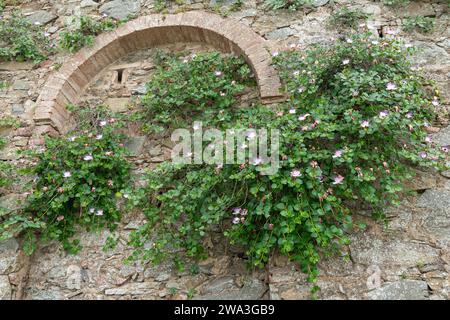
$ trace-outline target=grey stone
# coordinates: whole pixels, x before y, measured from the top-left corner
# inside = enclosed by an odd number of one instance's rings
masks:
[[[20,269],[19,258],[17,254],[10,254],[12,255],[4,256],[0,256],[0,273],[1,275],[5,275],[11,273],[16,272]]]
[[[445,146],[450,145],[450,126],[446,126],[448,127],[442,129],[437,133],[434,135],[433,136],[433,141],[439,145],[441,146]]]
[[[384,285],[384,286],[368,293],[368,297],[373,300],[425,300],[428,296],[428,287],[426,281],[412,280],[403,280]]]
[[[279,40],[288,38],[290,36],[295,34],[296,32],[296,30],[290,27],[283,27],[270,32],[266,34],[266,38],[269,40]]]
[[[0,300],[10,300],[12,291],[8,276],[0,276]]]
[[[405,267],[409,266],[413,267],[425,263],[436,263],[439,259],[439,255],[436,249],[427,245],[406,240],[391,238],[384,241],[378,237],[373,235],[363,235],[358,237],[352,237],[350,247],[351,256],[353,262],[365,265],[379,265],[396,266],[400,265]]]
[[[152,156],[157,156],[162,154],[162,149],[160,145],[156,145],[158,146],[155,146],[149,149],[149,155]]]
[[[93,1],[94,0],[83,0],[82,2],[81,0],[80,7],[82,8],[93,7],[97,7],[99,4],[98,3]]]
[[[155,282],[145,281],[147,282],[129,283],[117,288],[106,289],[105,292],[106,295],[146,295],[157,294],[159,290],[159,283]]]
[[[131,94],[134,95],[145,95],[147,91],[146,85],[147,84],[143,83],[131,89]]]
[[[99,10],[100,14],[105,14],[115,19],[119,20],[123,20],[128,18],[136,14],[140,11],[141,7],[141,0],[113,0],[102,5]]]
[[[441,175],[445,177],[450,179],[450,170],[446,170],[448,171],[441,172]]]
[[[257,300],[262,298],[262,297],[269,288],[261,281],[257,279],[248,279],[244,284],[242,288],[237,287],[232,281],[232,277],[223,277],[207,285],[206,290],[202,295],[194,298],[194,299],[199,300]]]
[[[0,255],[3,254],[11,254],[17,252],[17,251],[19,248],[19,244],[17,240],[13,238],[10,238],[10,239],[0,242]]]
[[[13,104],[11,108],[11,110],[12,114],[17,115],[23,114],[25,111],[25,109],[23,105],[21,104]]]
[[[125,144],[126,147],[129,151],[132,156],[137,156],[141,155],[144,147],[145,141],[146,143],[147,137],[145,136],[133,136],[129,138],[128,138]]]
[[[215,6],[230,6],[235,4],[238,3],[238,0],[210,0],[210,6],[214,7]]]
[[[12,89],[17,90],[29,90],[30,88],[30,83],[28,81],[20,80],[16,80],[12,85]]]
[[[450,191],[441,189],[433,189],[429,190],[426,190],[420,197],[417,202],[417,206],[420,207],[432,209],[437,210],[443,210],[450,211]]]
[[[38,25],[44,25],[49,23],[57,18],[57,16],[50,12],[45,10],[40,10],[35,12],[34,12],[30,15],[26,17],[26,20],[33,24]]]
[[[311,4],[315,7],[318,7],[326,5],[329,1],[330,0],[313,0]]]

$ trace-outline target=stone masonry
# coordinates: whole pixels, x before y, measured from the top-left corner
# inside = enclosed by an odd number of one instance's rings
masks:
[[[213,50],[244,55],[258,80],[258,90],[248,90],[239,102],[245,108],[260,99],[270,102],[279,98],[279,80],[270,65],[271,53],[295,45],[303,49],[315,43],[329,44],[342,35],[341,30],[329,27],[327,21],[334,12],[344,6],[360,9],[369,15],[367,26],[381,37],[401,37],[420,50],[413,59],[415,66],[422,67],[428,76],[436,81],[439,88],[442,112],[449,107],[450,50],[448,4],[444,1],[411,1],[404,9],[387,6],[380,1],[362,0],[313,1],[313,6],[295,11],[265,11],[262,1],[246,0],[241,8],[231,11],[234,1],[186,0],[184,5],[171,5],[165,12],[156,13],[154,0],[17,0],[28,20],[42,24],[55,41],[72,17],[83,15],[100,16],[104,14],[120,19],[133,15],[133,19],[113,32],[100,35],[92,48],[86,48],[74,55],[60,52],[38,66],[28,63],[0,63],[0,80],[9,84],[0,91],[0,117],[18,118],[20,128],[0,127],[0,136],[8,138],[8,144],[0,153],[0,159],[21,167],[25,161],[16,151],[42,146],[44,134],[56,135],[67,131],[73,125],[64,105],[69,102],[87,105],[106,104],[115,112],[127,113],[135,109],[155,66],[151,54],[155,48],[192,53]],[[67,255],[58,243],[43,244],[32,257],[25,256],[21,249],[20,239],[13,239],[0,244],[0,299],[309,299],[311,286],[296,265],[275,253],[264,270],[248,270],[242,248],[230,246],[219,232],[213,232],[206,241],[210,257],[195,268],[179,272],[170,261],[158,266],[122,263],[130,252],[126,242],[129,233],[139,227],[145,218],[138,212],[127,213],[115,236],[119,236],[119,244],[114,250],[102,251],[109,232],[80,234],[83,250],[77,255]],[[386,223],[373,221],[368,212],[355,212],[355,219],[367,224],[367,230],[351,234],[351,242],[344,257],[336,256],[324,259],[320,265],[318,299],[450,299],[450,172],[417,172],[417,176],[408,184],[417,193],[404,198],[400,206],[389,210]],[[127,146],[131,150],[135,176],[169,158],[171,143],[167,137],[146,137],[131,122],[127,130],[130,137]],[[404,18],[418,15],[436,18],[433,33],[406,32],[402,26]],[[16,181],[12,189],[0,192],[0,205],[10,208],[17,206],[17,201],[26,196],[20,191],[24,181]],[[430,128],[435,140],[442,145],[450,145],[450,120],[443,117]]]

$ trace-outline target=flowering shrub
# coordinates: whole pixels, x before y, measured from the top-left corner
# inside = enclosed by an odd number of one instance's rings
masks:
[[[17,11],[13,12],[11,17],[2,17],[0,20],[0,60],[7,61],[11,60],[20,61],[25,61],[29,60],[37,63],[41,62],[47,58],[47,55],[53,52],[53,47],[48,33],[44,32],[41,26],[32,24],[23,18],[20,12]]]
[[[252,84],[250,69],[241,58],[231,57],[223,57],[218,53],[199,54],[181,60],[176,57],[160,54],[159,61],[161,65],[153,75],[151,80],[147,85],[147,92],[142,101],[146,110],[147,118],[153,120],[149,130],[158,132],[173,124],[180,126],[200,118],[207,125],[216,125],[220,123],[229,121],[232,114],[231,109],[235,103],[238,95],[243,93],[246,85]]]
[[[99,21],[93,19],[87,16],[81,16],[78,21],[75,21],[76,28],[72,30],[62,32],[60,40],[60,47],[67,50],[71,52],[75,52],[79,50],[85,46],[89,46],[93,45],[94,40],[96,36],[105,31],[109,31],[115,29],[120,24],[113,19],[106,17]]]
[[[79,240],[73,238],[77,230],[77,226],[83,226],[90,231],[106,227],[113,230],[122,216],[117,207],[115,199],[121,198],[126,189],[129,188],[129,172],[130,166],[125,158],[125,150],[115,129],[117,125],[113,119],[108,121],[102,119],[92,130],[82,130],[67,137],[47,138],[44,151],[39,153],[32,153],[37,163],[28,170],[36,177],[33,184],[33,188],[22,209],[18,212],[9,213],[0,224],[0,240],[20,234],[24,234],[26,252],[31,253],[35,248],[37,239],[48,240],[60,240],[67,251],[74,253],[80,249]]]
[[[149,185],[136,196],[149,221],[141,230],[133,233],[130,243],[137,249],[129,259],[143,258],[158,263],[166,254],[180,262],[183,256],[203,259],[206,255],[205,243],[208,233],[219,224],[231,243],[245,247],[249,262],[254,266],[262,266],[267,263],[271,253],[277,251],[300,264],[302,270],[310,275],[310,280],[314,281],[317,271],[317,265],[322,255],[340,251],[341,246],[348,243],[347,235],[353,228],[364,227],[353,223],[352,213],[363,207],[379,214],[387,206],[398,202],[403,179],[411,177],[411,165],[442,168],[443,159],[448,158],[448,148],[438,148],[424,130],[434,119],[439,103],[427,80],[411,67],[406,57],[412,49],[406,48],[399,42],[384,39],[380,41],[371,39],[369,33],[338,41],[333,47],[316,47],[306,51],[293,50],[275,55],[275,62],[284,80],[290,101],[280,105],[278,110],[262,108],[245,109],[230,126],[249,128],[281,128],[280,155],[280,168],[276,174],[264,176],[259,173],[263,166],[250,161],[243,165],[225,165],[221,166],[164,164],[149,175]]]

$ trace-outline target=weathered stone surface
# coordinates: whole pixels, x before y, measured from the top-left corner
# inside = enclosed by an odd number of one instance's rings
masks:
[[[373,235],[365,235],[358,237],[353,237],[350,247],[351,255],[353,261],[364,265],[370,265],[374,264],[379,265],[391,265],[414,266],[426,262],[432,263],[438,261],[439,257],[437,250],[430,246],[423,244],[414,242],[407,240],[403,240],[395,238],[391,238],[384,241]]]
[[[49,23],[57,18],[57,16],[47,10],[39,10],[26,17],[26,20],[33,24],[44,25]]]
[[[123,20],[128,18],[136,14],[140,11],[141,7],[141,0],[113,0],[102,5],[99,10],[100,14],[105,14],[115,19],[119,20]]]
[[[129,283],[119,287],[115,288],[106,289],[105,292],[106,295],[120,295],[118,296],[125,295],[149,295],[157,293],[159,289],[159,284],[156,282],[145,281],[147,282]]]
[[[423,193],[418,200],[417,202],[417,206],[431,209],[440,210],[450,211],[450,191],[442,189],[431,189],[433,190],[428,190]]]
[[[99,4],[96,2],[92,0],[83,0],[82,2],[81,0],[80,7],[82,8],[93,7],[95,7],[93,8],[98,7]]]
[[[239,288],[235,283],[232,277],[224,277],[215,280],[205,286],[203,291],[201,295],[195,298],[199,300],[233,300],[231,299],[240,300],[253,300],[260,299],[268,289],[266,285],[261,281],[257,279],[249,279],[245,281],[243,287]]]
[[[330,0],[314,0],[311,2],[314,7],[318,7],[326,5],[329,1]]]
[[[428,289],[426,281],[412,280],[403,280],[396,282],[386,284],[380,288],[375,290],[368,293],[368,297],[373,300],[425,300],[428,296]]]
[[[0,71],[15,71],[26,70],[30,70],[34,68],[34,64],[31,62],[18,62],[12,61],[10,62],[1,62],[0,65]]]
[[[433,141],[440,145],[441,146],[445,146],[450,145],[450,126],[447,126],[439,131],[438,133],[433,136]]]
[[[0,300],[10,300],[12,291],[11,286],[9,282],[8,276],[4,276],[0,275]]]
[[[137,156],[141,155],[144,147],[145,141],[146,143],[147,137],[145,136],[133,136],[135,137],[131,137],[126,141],[125,146],[129,151],[132,156]]]
[[[130,103],[130,100],[127,98],[109,98],[106,102],[106,103],[113,112],[117,112],[119,113],[127,111]]]
[[[285,39],[292,35],[296,34],[296,30],[291,28],[292,27],[285,27],[270,32],[266,34],[266,38],[270,40],[274,40]]]

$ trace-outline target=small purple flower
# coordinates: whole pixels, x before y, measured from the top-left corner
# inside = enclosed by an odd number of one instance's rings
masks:
[[[93,156],[90,154],[86,155],[83,157],[84,162],[85,161],[89,161],[93,160]]]
[[[233,218],[232,222],[233,224],[237,224],[240,223],[240,218],[238,217],[234,217],[236,218]]]
[[[430,143],[432,142],[432,137],[433,136],[429,135],[425,138],[425,142]]]
[[[448,145],[446,146],[442,146],[441,149],[444,153],[449,153],[450,146]]]
[[[383,119],[387,117],[389,113],[387,110],[383,110],[385,111],[381,111],[379,114],[379,118]]]
[[[291,177],[295,177],[293,178],[299,177],[301,176],[301,172],[297,169],[295,169],[291,171]]]
[[[277,57],[279,55],[279,51],[278,53],[277,51],[272,54],[273,57]]]
[[[336,158],[340,158],[342,156],[343,152],[342,150],[336,150],[333,156],[331,157]]]
[[[333,185],[343,184],[341,183],[344,181],[344,177],[340,175],[336,175],[338,176],[333,177]]]
[[[411,119],[413,116],[412,112],[408,112],[405,116],[406,118]]]
[[[361,126],[362,128],[366,128],[370,126],[370,125],[369,121],[365,120],[361,122]]]
[[[420,152],[419,155],[420,158],[425,159],[426,159],[428,155],[427,154],[426,152]]]
[[[100,121],[99,125],[102,126],[100,127],[106,126],[107,122],[108,121]]]
[[[296,112],[296,110],[294,109],[290,109],[289,112],[291,114],[295,114]]]
[[[389,82],[386,86],[386,90],[390,91],[394,90],[398,89],[397,88],[396,84]]]

